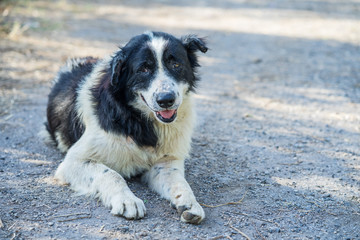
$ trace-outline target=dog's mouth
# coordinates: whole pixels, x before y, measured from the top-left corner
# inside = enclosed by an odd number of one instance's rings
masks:
[[[168,110],[160,111],[156,112],[156,117],[163,122],[168,123],[169,123],[175,120],[175,119],[177,115],[177,110],[175,109],[173,110]]]
[[[177,115],[177,109],[167,110],[160,111],[156,111],[152,110],[152,109],[148,104],[142,94],[141,93],[141,97],[142,99],[149,108],[150,109],[155,113],[156,118],[162,122],[166,123],[170,123],[174,121],[176,119]]]

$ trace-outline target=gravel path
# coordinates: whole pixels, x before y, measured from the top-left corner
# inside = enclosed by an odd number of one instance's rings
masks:
[[[0,36],[0,239],[245,239],[244,234],[253,239],[360,239],[360,1],[268,1],[264,0],[250,1],[233,0],[219,1],[154,1],[150,4],[146,0],[126,1],[34,1],[28,2],[19,0],[18,4],[5,7],[0,4],[2,24],[9,33]],[[149,29],[169,32],[177,36],[192,33],[208,37],[210,51],[201,58],[202,82],[197,95],[198,128],[194,135],[192,157],[186,161],[187,178],[200,203],[214,205],[242,200],[239,204],[220,206],[215,208],[205,207],[206,220],[198,226],[181,223],[179,217],[166,200],[160,198],[137,179],[130,180],[129,185],[136,195],[145,201],[148,213],[144,220],[130,221],[111,215],[108,210],[95,200],[75,194],[67,188],[56,184],[51,177],[63,157],[57,150],[44,144],[37,135],[45,119],[45,111],[50,83],[56,72],[68,57],[91,55],[101,57],[113,52],[118,45]]]

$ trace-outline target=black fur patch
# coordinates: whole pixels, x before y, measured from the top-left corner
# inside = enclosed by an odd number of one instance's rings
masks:
[[[108,72],[104,74],[99,86],[96,86],[92,89],[93,101],[95,108],[95,113],[99,121],[101,128],[108,132],[112,132],[130,137],[134,140],[134,142],[140,146],[151,146],[155,147],[157,143],[157,138],[153,124],[150,120],[145,117],[137,110],[132,107],[128,104],[134,96],[129,92],[127,91],[126,84],[126,80],[121,77],[117,80],[118,84],[114,87],[111,83],[111,73]],[[122,74],[122,76],[126,76],[128,74]]]
[[[78,95],[77,91],[85,76],[89,74],[93,69],[94,64],[99,60],[88,56],[87,58],[78,59],[74,60],[74,64],[72,64],[72,68],[70,71],[60,72],[58,81],[54,85],[50,94],[47,109],[47,120],[46,127],[54,141],[56,142],[55,132],[59,132],[60,133],[64,142],[67,146],[71,146],[73,144],[80,138],[84,131],[84,126],[80,121],[76,112],[75,103]]]

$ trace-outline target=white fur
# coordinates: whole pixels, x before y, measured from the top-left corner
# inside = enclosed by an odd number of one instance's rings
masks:
[[[150,187],[159,193],[163,197],[171,201],[171,202],[181,213],[181,220],[185,222],[198,223],[202,221],[205,216],[205,214],[201,206],[196,200],[194,195],[189,185],[185,179],[184,174],[184,162],[180,160],[167,161],[169,162],[160,163],[155,166],[148,172],[143,176],[149,183]]]
[[[149,42],[148,43],[149,46],[155,53],[160,70],[164,69],[163,68],[162,63],[162,58],[164,50],[164,49],[168,43],[169,42],[161,37],[151,37]]]
[[[55,132],[55,137],[57,142],[57,146],[60,151],[64,153],[68,151],[69,148],[63,139],[60,133],[61,132]]]
[[[91,73],[79,88],[76,106],[80,118],[85,125],[85,131],[81,138],[68,150],[64,160],[57,169],[55,176],[63,183],[69,183],[73,189],[80,193],[98,197],[107,206],[112,208],[111,213],[123,216],[129,219],[141,218],[146,214],[145,204],[130,191],[123,177],[129,177],[142,170],[148,170],[144,178],[155,191],[165,198],[170,200],[180,211],[186,210],[181,215],[181,221],[198,223],[205,217],[204,212],[197,202],[191,189],[184,177],[184,159],[189,156],[192,132],[195,120],[191,93],[185,94],[185,87],[181,85],[182,102],[178,109],[178,116],[175,122],[167,125],[154,120],[155,127],[158,137],[158,143],[156,147],[139,147],[132,139],[106,132],[100,128],[94,112],[94,107],[91,101],[91,89],[99,83],[102,74],[102,70],[110,67],[110,58],[98,62]],[[60,150],[65,150],[61,143],[61,136],[56,135]],[[145,106],[138,101],[136,104],[145,110]],[[154,46],[165,44],[159,40]],[[155,118],[150,113],[148,117]]]

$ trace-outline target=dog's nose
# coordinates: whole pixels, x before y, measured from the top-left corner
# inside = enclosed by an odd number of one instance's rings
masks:
[[[167,108],[171,107],[175,103],[176,97],[175,93],[172,91],[170,92],[163,92],[158,94],[156,100],[159,106],[163,108]]]

